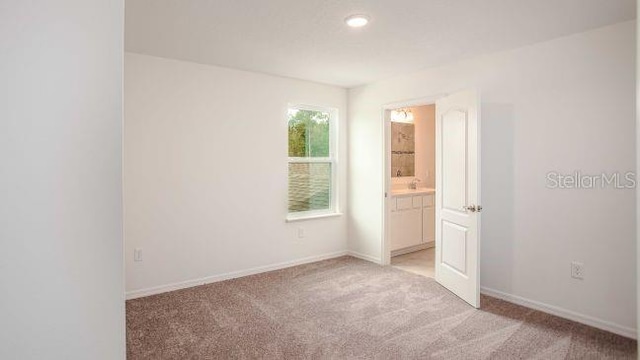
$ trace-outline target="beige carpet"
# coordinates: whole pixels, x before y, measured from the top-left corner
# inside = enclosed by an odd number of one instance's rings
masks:
[[[632,340],[488,297],[482,297],[482,310],[475,310],[437,284],[433,279],[347,257],[311,264],[134,300],[127,301],[127,359],[242,359],[253,358],[276,359],[347,359],[352,358],[413,359],[636,359],[636,342]]]

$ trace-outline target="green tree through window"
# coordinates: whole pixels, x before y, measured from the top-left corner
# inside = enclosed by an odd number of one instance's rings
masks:
[[[330,157],[330,143],[329,126],[330,114],[326,112],[296,109],[289,109],[289,157]]]

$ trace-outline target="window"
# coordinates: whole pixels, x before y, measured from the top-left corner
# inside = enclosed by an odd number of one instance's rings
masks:
[[[288,212],[291,218],[336,213],[336,167],[334,129],[335,125],[336,111],[306,106],[292,106],[288,110]]]

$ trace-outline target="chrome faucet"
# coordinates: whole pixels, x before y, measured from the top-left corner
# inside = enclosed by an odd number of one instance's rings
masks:
[[[416,178],[414,178],[409,185],[409,189],[415,189],[413,190],[417,189],[417,183],[420,182],[420,179]]]
[[[399,168],[396,172],[396,177],[400,177],[402,174],[401,170]]]

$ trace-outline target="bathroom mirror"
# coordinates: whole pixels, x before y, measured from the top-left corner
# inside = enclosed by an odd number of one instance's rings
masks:
[[[411,177],[415,176],[415,129],[414,124],[410,123],[395,122],[391,122],[391,173],[392,177]]]

